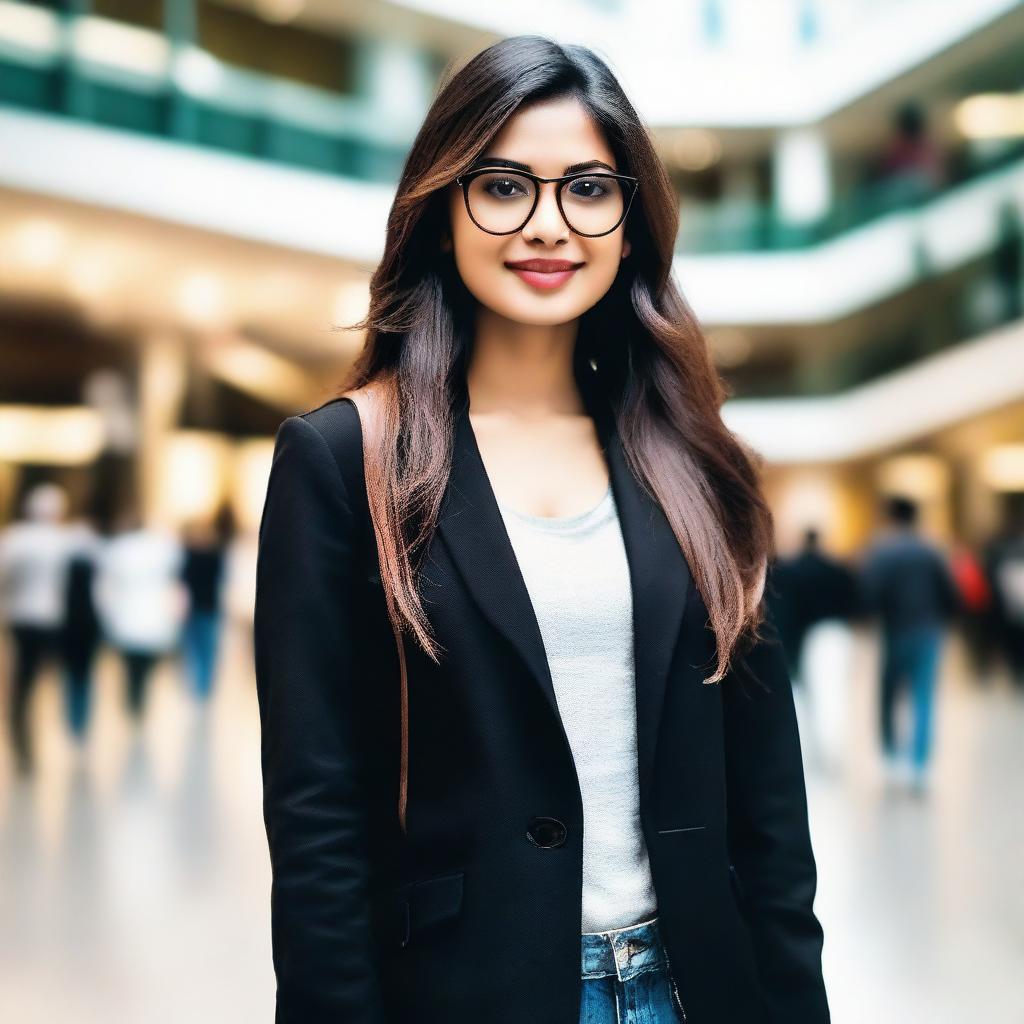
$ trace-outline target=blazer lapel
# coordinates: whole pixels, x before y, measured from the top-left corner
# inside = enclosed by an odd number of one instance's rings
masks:
[[[611,409],[597,409],[594,419],[606,456],[631,578],[639,767],[642,800],[649,786],[669,664],[681,627],[691,578],[689,568],[663,511],[640,486],[629,470]],[[465,401],[456,413],[452,467],[438,531],[467,588],[485,616],[519,654],[556,716],[560,716],[539,624],[479,450]]]
[[[690,569],[668,521],[659,505],[640,485],[629,468],[617,430],[610,438],[607,453],[614,495],[630,571],[633,604],[637,731],[641,798],[645,805],[653,772],[656,747],[669,668],[683,622],[691,579]]]
[[[529,594],[486,472],[469,417],[467,400],[456,414],[452,462],[447,490],[438,523],[438,531],[467,588],[485,616],[517,651],[544,692],[554,712],[559,713],[541,633]]]

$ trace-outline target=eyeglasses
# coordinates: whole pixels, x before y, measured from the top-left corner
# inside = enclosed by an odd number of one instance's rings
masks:
[[[485,167],[472,170],[455,178],[455,183],[461,185],[468,215],[481,230],[496,235],[510,234],[522,230],[531,218],[538,204],[541,184],[557,182],[556,201],[562,216],[570,230],[585,237],[598,237],[614,231],[624,220],[638,188],[638,178],[611,172],[583,172],[552,178],[544,178],[524,171]]]

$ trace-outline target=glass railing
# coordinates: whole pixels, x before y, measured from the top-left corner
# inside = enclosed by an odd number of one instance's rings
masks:
[[[12,17],[0,26],[0,104],[272,161],[367,181],[395,182],[407,155],[410,134],[407,127],[383,122],[364,100],[228,66],[195,47],[174,53],[166,37],[157,32],[100,19],[66,16],[25,4],[2,4]]]
[[[771,204],[749,200],[721,200],[701,206],[682,201],[677,250],[683,254],[765,252],[793,250],[823,243],[894,212],[916,209],[936,201],[962,187],[1024,159],[1024,138],[1008,141],[982,155],[951,160],[945,184],[941,188],[928,187],[908,177],[872,181],[855,187],[835,198],[827,214],[815,222],[797,225],[779,218]]]
[[[1019,322],[1024,315],[1024,269],[1020,266],[1021,238],[1007,237],[993,252],[953,277],[943,274],[921,281],[907,297],[905,310],[880,320],[855,346],[838,348],[829,344],[826,335],[808,359],[806,345],[795,342],[790,346],[791,359],[773,357],[770,365],[756,360],[724,371],[736,398],[822,397],[840,394],[908,368],[933,355],[950,350],[997,329]]]

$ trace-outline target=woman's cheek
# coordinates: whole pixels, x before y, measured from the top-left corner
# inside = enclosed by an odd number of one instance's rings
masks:
[[[507,271],[494,265],[485,257],[470,254],[457,262],[459,273],[468,290],[480,302],[492,308],[496,303],[501,304],[502,293],[509,290],[509,283],[503,280],[503,275],[507,275]]]

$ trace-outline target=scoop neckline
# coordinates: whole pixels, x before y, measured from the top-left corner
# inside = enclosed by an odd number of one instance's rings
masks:
[[[502,510],[517,519],[532,525],[557,529],[579,525],[600,513],[610,503],[613,493],[610,481],[604,493],[595,505],[585,511],[565,516],[544,516],[523,512],[513,508],[501,500],[496,498],[497,503]]]

